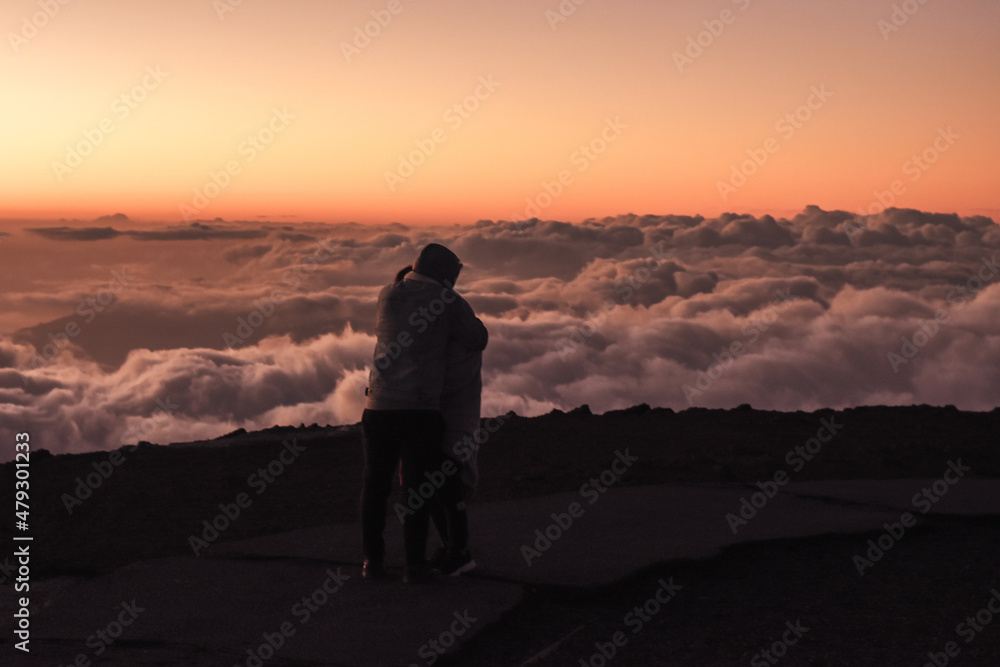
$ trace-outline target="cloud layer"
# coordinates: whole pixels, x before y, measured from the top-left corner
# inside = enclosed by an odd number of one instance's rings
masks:
[[[358,422],[373,349],[374,300],[381,286],[429,240],[452,246],[465,264],[459,287],[489,327],[492,339],[484,357],[484,414],[537,414],[587,403],[597,412],[634,405],[730,407],[747,402],[758,408],[789,410],[872,404],[952,404],[971,411],[995,408],[1000,356],[1000,228],[992,220],[896,209],[868,218],[810,207],[791,219],[728,214],[708,220],[699,216],[624,216],[572,224],[554,221],[490,222],[443,228],[307,224],[209,223],[141,230],[59,227],[14,231],[0,249],[15,262],[18,244],[68,259],[16,281],[0,297],[0,305],[22,325],[0,337],[0,438],[27,429],[36,445],[56,452],[107,449],[138,440],[162,442],[214,437],[237,428],[259,428],[276,424]]]

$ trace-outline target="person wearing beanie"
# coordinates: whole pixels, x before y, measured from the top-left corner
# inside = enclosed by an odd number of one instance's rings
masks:
[[[400,465],[405,505],[397,505],[396,515],[403,523],[405,550],[404,582],[423,582],[432,576],[425,558],[431,500],[423,497],[419,490],[440,471],[446,427],[440,404],[445,387],[450,349],[484,350],[489,337],[485,327],[466,301],[453,290],[462,266],[457,256],[443,245],[432,243],[422,249],[410,271],[400,271],[395,282],[383,288],[378,297],[375,326],[377,340],[362,421],[365,462],[361,508],[362,536],[364,556],[363,577],[370,579],[385,578],[384,532],[387,503],[394,471]],[[445,496],[456,486],[449,483]]]

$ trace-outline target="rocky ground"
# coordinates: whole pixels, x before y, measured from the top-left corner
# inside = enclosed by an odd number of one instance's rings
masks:
[[[850,560],[869,536],[834,536],[739,546],[709,561],[666,563],[606,589],[536,588],[500,623],[482,633],[446,664],[517,665],[536,657],[534,664],[599,665],[618,631],[621,645],[614,648],[614,664],[776,664],[746,649],[745,637],[782,637],[788,622],[809,628],[778,662],[790,665],[838,665],[923,664],[953,640],[960,649],[952,664],[993,664],[1000,651],[1000,624],[982,624],[969,641],[955,627],[987,604],[993,588],[1000,588],[1000,537],[996,519],[936,518],[917,530],[862,578]],[[939,478],[950,462],[960,458],[972,477],[1000,478],[1000,408],[989,413],[964,413],[949,407],[861,408],[838,411],[778,413],[750,409],[674,411],[643,406],[595,416],[585,407],[528,419],[510,414],[481,446],[479,502],[575,491],[626,448],[640,460],[620,483],[718,482],[755,484],[784,469],[794,481],[828,479]],[[31,533],[34,537],[33,576],[91,575],[146,558],[191,553],[191,536],[203,533],[203,522],[245,493],[251,502],[219,541],[357,519],[362,461],[360,437],[356,427],[303,426],[235,434],[207,442],[131,448],[79,455],[47,456],[36,442],[31,465]],[[636,632],[636,621],[625,623],[627,612],[648,600],[670,577],[683,588]],[[0,503],[13,506],[14,467],[0,466]],[[11,582],[11,521],[4,517],[6,560],[0,563],[0,581]]]

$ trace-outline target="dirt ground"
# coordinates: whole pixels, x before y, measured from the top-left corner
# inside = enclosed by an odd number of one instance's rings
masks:
[[[507,616],[439,665],[521,665],[601,665],[610,652],[618,665],[924,665],[932,652],[956,665],[994,665],[1000,653],[1000,623],[983,623],[990,611],[980,613],[977,632],[959,624],[986,607],[994,589],[1000,589],[1000,536],[997,519],[937,518],[914,531],[861,578],[851,559],[872,535],[834,536],[739,546],[712,560],[666,563],[604,589],[533,588]],[[810,442],[824,422],[837,425],[834,436],[792,476],[792,480],[939,477],[951,459],[972,467],[971,477],[1000,478],[1000,409],[987,413],[963,413],[949,407],[861,408],[839,411],[776,413],[749,409],[673,411],[642,407],[594,416],[585,408],[528,419],[511,414],[481,445],[479,503],[575,490],[626,448],[640,460],[619,483],[720,482],[752,484],[788,467],[789,453]],[[274,427],[189,445],[125,447],[115,466],[107,452],[52,457],[35,449],[31,462],[31,531],[34,537],[33,576],[92,575],[149,557],[191,554],[190,536],[201,532],[202,521],[245,492],[254,500],[220,540],[232,540],[306,527],[357,520],[362,462],[361,438],[356,427]],[[641,624],[628,613],[671,580],[682,587]],[[13,506],[14,467],[0,465],[0,502]],[[295,458],[261,487],[262,474],[292,442]],[[10,551],[0,554],[0,582],[10,584]],[[11,525],[6,519],[1,527],[9,550]]]

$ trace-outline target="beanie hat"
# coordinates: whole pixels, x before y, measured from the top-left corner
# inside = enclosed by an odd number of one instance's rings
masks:
[[[451,250],[444,246],[436,243],[430,243],[422,249],[413,266],[414,271],[434,279],[449,287],[453,287],[460,271],[462,265],[457,256]]]

